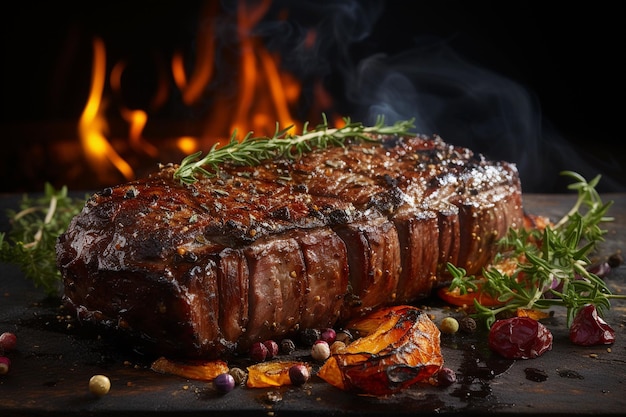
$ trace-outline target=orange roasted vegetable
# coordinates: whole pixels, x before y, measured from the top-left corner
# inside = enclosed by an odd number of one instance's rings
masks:
[[[486,291],[482,287],[486,280],[484,277],[480,277],[474,282],[477,287],[474,291],[470,289],[466,292],[462,292],[460,288],[442,287],[437,292],[438,297],[449,304],[464,308],[473,308],[475,301],[485,307],[497,307],[506,304],[507,300],[502,300]],[[519,263],[526,259],[521,256],[519,257],[511,257],[503,258],[492,264],[488,267],[498,270],[502,273],[510,275],[514,275]],[[518,283],[525,278],[524,273],[520,272],[517,276]]]
[[[294,361],[275,361],[271,362],[262,362],[251,366],[247,368],[248,372],[248,376],[246,384],[248,388],[274,387],[286,385],[291,385],[291,380],[289,374],[290,367],[296,365],[305,365],[311,372],[311,366],[304,362]]]
[[[209,361],[202,361],[178,362],[170,360],[164,357],[160,357],[151,364],[151,369],[157,372],[171,374],[195,380],[207,381],[211,381],[221,374],[229,371],[227,363],[221,360]]]
[[[388,395],[406,388],[418,382],[426,382],[442,368],[443,364],[440,342],[440,331],[425,313],[419,309],[411,306],[396,306],[382,309],[351,323],[346,327],[366,336],[352,342],[340,353],[333,354],[320,369],[317,375],[324,380],[340,389],[360,394],[377,395]]]
[[[470,308],[474,306],[474,299],[483,306],[488,307],[496,307],[501,305],[504,303],[499,301],[485,292],[478,289],[477,291],[462,293],[458,287],[451,291],[449,287],[442,287],[437,292],[438,297],[447,303],[456,306],[466,308]]]

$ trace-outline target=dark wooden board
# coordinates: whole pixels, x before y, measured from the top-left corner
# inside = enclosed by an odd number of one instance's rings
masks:
[[[104,334],[78,324],[61,309],[59,300],[44,297],[14,266],[0,263],[0,331],[13,331],[19,338],[18,350],[9,353],[13,366],[8,374],[0,376],[0,416],[145,415],[173,414],[178,415],[266,415],[271,416],[388,415],[406,414],[417,415],[515,415],[519,414],[584,415],[623,415],[626,405],[626,302],[615,301],[606,319],[616,331],[617,342],[609,346],[581,347],[570,344],[563,309],[554,309],[554,316],[545,322],[555,337],[552,350],[537,359],[512,361],[500,358],[487,349],[485,333],[442,335],[442,348],[446,366],[457,372],[458,382],[446,388],[419,385],[387,398],[364,397],[342,392],[315,377],[303,387],[283,387],[276,389],[258,389],[238,388],[225,395],[218,395],[209,383],[156,373],[148,368],[153,358],[134,350],[128,342],[110,334]],[[615,220],[606,226],[609,232],[599,254],[603,257],[621,250],[626,234],[626,194],[610,194],[602,197],[615,202],[609,213]],[[524,205],[530,212],[557,218],[567,211],[574,201],[573,195],[525,195]],[[108,375],[113,383],[110,394],[97,399],[87,391],[90,376],[100,373]],[[614,292],[626,292],[626,268],[621,266],[613,270],[607,281]],[[436,322],[450,313],[436,300],[424,300]],[[16,206],[18,196],[0,196],[0,211]],[[546,375],[544,382],[526,376],[529,368]],[[267,392],[278,392],[282,399],[274,403],[266,402]],[[3,218],[0,230],[6,230],[7,224]]]

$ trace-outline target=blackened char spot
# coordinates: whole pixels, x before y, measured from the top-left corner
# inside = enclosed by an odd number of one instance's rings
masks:
[[[397,186],[386,191],[375,194],[370,200],[367,207],[372,207],[383,213],[390,213],[395,211],[404,201],[404,194]]]
[[[291,215],[290,211],[288,207],[284,206],[275,210],[270,213],[271,217],[279,220],[283,220],[287,221],[291,219]]]
[[[331,223],[332,224],[344,224],[348,223],[350,219],[349,218],[348,214],[343,210],[334,210],[330,212],[328,216]]]
[[[137,254],[140,258],[145,259],[159,259],[163,252],[163,243],[165,240],[162,241],[156,237],[152,237],[139,241],[136,248]]]

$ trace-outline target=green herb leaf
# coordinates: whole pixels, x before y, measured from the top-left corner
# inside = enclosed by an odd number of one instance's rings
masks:
[[[11,230],[7,233],[0,233],[0,261],[18,266],[27,278],[31,279],[37,287],[43,288],[48,295],[58,295],[61,287],[62,277],[56,265],[56,252],[55,248],[57,237],[66,230],[72,218],[79,213],[85,203],[86,198],[82,200],[69,197],[67,188],[63,187],[59,190],[55,190],[50,184],[46,183],[43,197],[33,198],[25,195],[22,200],[19,211],[6,210],[11,224]]]
[[[579,193],[573,208],[555,224],[546,226],[543,230],[510,229],[507,234],[499,243],[501,250],[496,257],[494,264],[506,257],[519,260],[513,273],[506,274],[493,267],[484,268],[482,277],[466,276],[465,270],[449,264],[448,269],[453,277],[450,287],[451,291],[457,289],[463,294],[472,291],[484,291],[492,297],[504,302],[501,307],[487,307],[474,300],[475,317],[483,320],[489,328],[500,313],[514,313],[519,309],[546,309],[558,305],[566,307],[568,327],[578,311],[587,304],[594,304],[600,314],[610,308],[610,299],[626,299],[626,296],[612,294],[602,279],[586,269],[590,262],[587,256],[597,249],[597,245],[604,240],[606,232],[600,225],[613,219],[605,215],[614,202],[603,203],[595,188],[600,179],[600,175],[588,182],[579,174],[565,170],[562,174],[576,180],[568,188]]]

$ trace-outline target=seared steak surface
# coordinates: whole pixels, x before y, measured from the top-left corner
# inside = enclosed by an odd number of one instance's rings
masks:
[[[334,326],[384,305],[407,303],[427,297],[433,288],[449,281],[445,266],[448,261],[475,274],[493,258],[495,241],[510,228],[522,226],[521,184],[514,164],[489,161],[467,149],[448,145],[438,137],[383,137],[379,143],[356,143],[313,151],[296,160],[272,160],[255,167],[224,165],[216,178],[201,177],[194,185],[184,185],[173,179],[175,166],[165,166],[150,177],[103,190],[93,195],[57,242],[58,266],[64,278],[64,299],[82,319],[122,329],[143,339],[156,353],[176,356],[216,358],[247,349],[252,342],[281,338],[308,327],[320,328]]]

